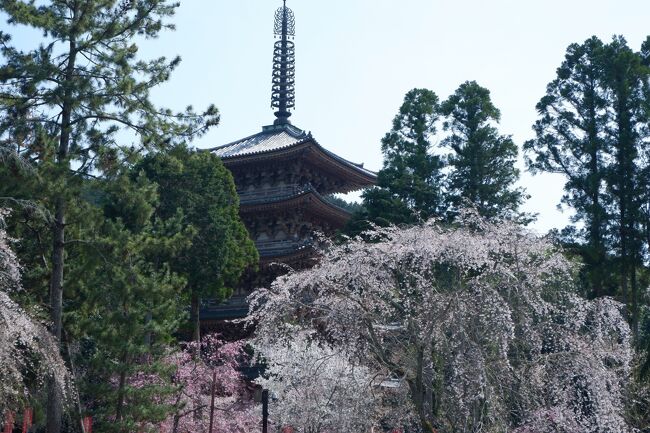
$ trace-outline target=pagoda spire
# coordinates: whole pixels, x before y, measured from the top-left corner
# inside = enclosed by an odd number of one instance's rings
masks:
[[[295,18],[292,10],[286,6],[286,0],[283,0],[283,6],[278,9],[275,13],[274,34],[278,39],[274,45],[273,64],[272,87],[272,100],[271,105],[275,110],[276,119],[274,123],[276,125],[290,124],[289,118],[291,114],[290,110],[294,108],[295,102],[295,46],[293,40],[295,33]]]

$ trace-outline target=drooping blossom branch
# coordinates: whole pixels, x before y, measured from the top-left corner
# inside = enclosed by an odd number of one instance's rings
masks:
[[[42,390],[47,379],[52,378],[55,386],[59,387],[64,395],[71,396],[70,375],[60,355],[58,346],[44,325],[34,319],[12,299],[11,295],[21,289],[20,273],[21,269],[15,254],[11,248],[12,240],[7,234],[4,227],[4,219],[9,212],[0,208],[0,414],[9,409],[15,410],[21,408],[23,404],[35,391]]]

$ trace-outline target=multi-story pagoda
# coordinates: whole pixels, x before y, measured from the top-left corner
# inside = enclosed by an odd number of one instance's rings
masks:
[[[228,302],[220,305],[207,305],[201,316],[209,321],[244,315],[246,311],[245,298],[254,288],[267,283],[286,268],[275,264],[283,264],[295,269],[313,265],[315,233],[331,235],[344,226],[351,216],[349,212],[333,203],[330,198],[332,194],[355,191],[375,184],[376,174],[329,151],[320,145],[312,135],[292,125],[289,119],[294,103],[294,70],[295,53],[294,46],[295,24],[293,12],[285,4],[275,12],[275,34],[278,39],[274,45],[272,101],[276,119],[273,125],[264,126],[261,132],[210,150],[220,157],[227,168],[232,172],[240,199],[240,215],[257,247],[260,255],[260,270],[254,275],[250,275]]]

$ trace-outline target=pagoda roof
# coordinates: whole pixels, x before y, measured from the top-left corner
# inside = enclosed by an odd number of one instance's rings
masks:
[[[263,127],[262,132],[254,134],[239,140],[211,149],[212,152],[223,159],[227,159],[244,156],[270,152],[281,149],[285,149],[303,143],[312,139],[311,134],[289,124],[276,126],[275,125]]]
[[[282,125],[275,125],[265,126],[261,132],[227,144],[210,149],[213,153],[221,158],[227,166],[230,163],[242,163],[275,157],[285,154],[289,151],[311,145],[332,163],[353,173],[355,178],[363,178],[366,185],[376,184],[377,173],[364,168],[362,164],[353,163],[324,148],[315,140],[311,134],[289,124]]]

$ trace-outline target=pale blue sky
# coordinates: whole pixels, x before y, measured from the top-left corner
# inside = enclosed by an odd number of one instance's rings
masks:
[[[327,1],[287,0],[296,15],[296,107],[291,119],[294,125],[311,132],[323,146],[348,159],[365,163],[368,168],[378,170],[381,166],[380,140],[388,129],[405,93],[413,87],[427,87],[444,99],[466,80],[474,80],[491,90],[493,101],[502,113],[500,132],[512,135],[519,146],[532,136],[531,126],[536,118],[535,106],[562,60],[567,46],[596,35],[608,41],[613,34],[623,34],[635,50],[650,33],[650,0],[400,0],[333,0]],[[255,133],[274,119],[270,105],[270,87],[274,10],[283,3],[279,0],[183,0],[174,21],[178,30],[142,44],[142,56],[180,55],[183,61],[170,81],[154,93],[154,100],[162,105],[179,109],[191,103],[198,109],[215,102],[222,114],[222,124],[194,144],[198,147],[212,147]],[[525,209],[540,213],[535,229],[543,232],[552,227],[563,227],[569,216],[555,210],[562,193],[563,179],[547,175],[532,177],[525,173],[521,183],[532,196]]]

